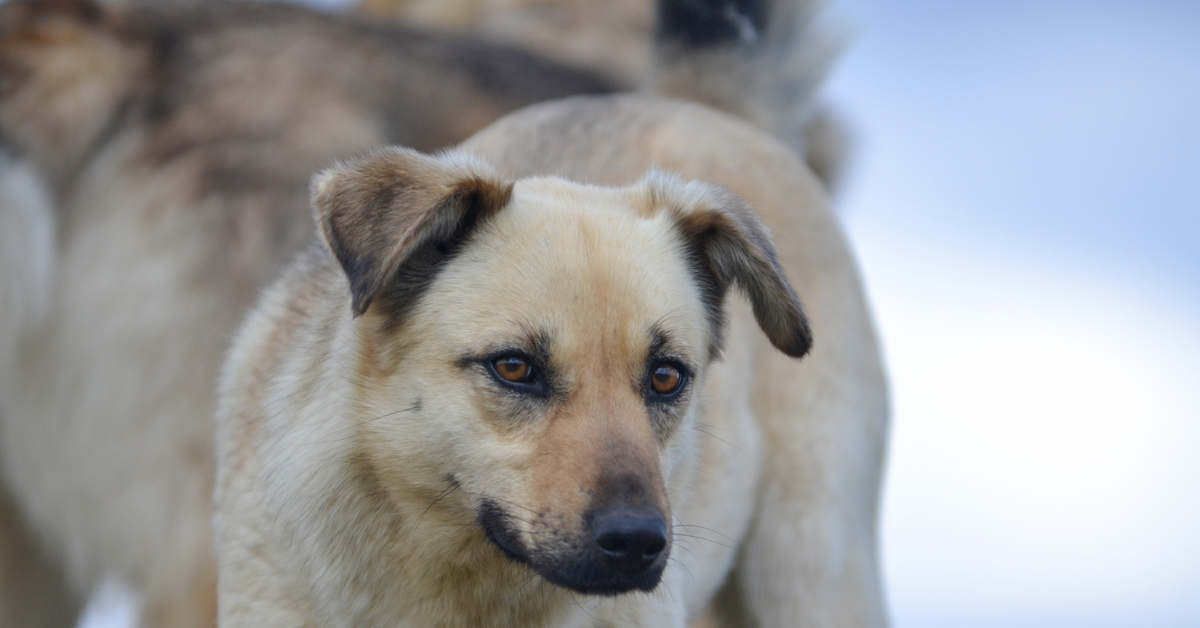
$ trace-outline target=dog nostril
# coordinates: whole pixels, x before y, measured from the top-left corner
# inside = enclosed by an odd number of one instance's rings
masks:
[[[623,555],[627,553],[628,545],[624,537],[617,533],[610,533],[597,538],[597,542],[603,550],[611,554]]]
[[[617,560],[626,568],[643,569],[653,563],[666,548],[667,542],[665,523],[661,514],[652,509],[615,508],[601,513],[595,516],[592,523],[592,529],[594,540],[603,552],[611,559]]]
[[[658,539],[654,539],[645,549],[642,556],[648,561],[654,561],[666,546],[666,537]]]

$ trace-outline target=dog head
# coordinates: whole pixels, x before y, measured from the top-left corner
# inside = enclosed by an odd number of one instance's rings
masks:
[[[629,188],[598,188],[546,177],[506,183],[483,164],[463,155],[426,156],[395,147],[327,171],[314,180],[314,203],[322,237],[346,276],[355,340],[352,374],[357,416],[365,417],[358,434],[372,468],[395,503],[423,507],[453,491],[471,514],[472,526],[508,556],[533,568],[549,581],[580,592],[607,594],[654,589],[661,577],[673,540],[667,481],[690,445],[694,416],[709,365],[720,348],[722,299],[728,287],[737,286],[748,296],[760,326],[777,348],[795,357],[806,353],[811,338],[799,301],[782,273],[766,230],[737,198],[720,188],[654,173]]]

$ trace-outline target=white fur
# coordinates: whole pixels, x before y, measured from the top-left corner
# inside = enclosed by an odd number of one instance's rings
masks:
[[[50,294],[55,260],[56,221],[53,203],[44,183],[29,164],[0,154],[0,383],[0,400],[4,395],[4,387],[12,381],[20,343],[45,316]]]

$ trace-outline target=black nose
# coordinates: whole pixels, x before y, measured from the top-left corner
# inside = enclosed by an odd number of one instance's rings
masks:
[[[655,509],[641,508],[618,507],[599,512],[592,520],[591,529],[594,540],[614,568],[629,573],[638,573],[651,567],[663,552],[667,544],[666,526],[662,514]]]

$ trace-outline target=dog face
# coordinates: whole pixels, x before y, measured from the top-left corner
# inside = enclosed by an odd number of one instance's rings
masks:
[[[505,553],[552,582],[580,592],[605,594],[654,589],[660,579],[672,546],[669,475],[688,454],[693,421],[708,365],[720,349],[721,301],[726,287],[739,284],[750,297],[761,326],[776,345],[792,355],[803,355],[811,341],[798,301],[780,271],[765,232],[735,198],[718,188],[656,175],[625,189],[596,188],[554,179],[528,179],[509,185],[461,155],[432,158],[393,148],[321,175],[313,186],[318,223],[348,279],[357,339],[352,377],[364,454],[394,503],[428,505],[456,489],[476,531]]]

